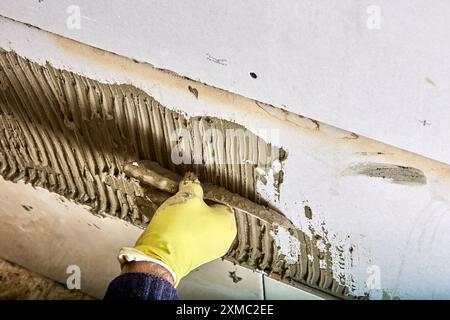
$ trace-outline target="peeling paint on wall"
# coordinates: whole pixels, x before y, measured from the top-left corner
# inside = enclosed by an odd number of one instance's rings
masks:
[[[287,264],[295,264],[299,259],[300,253],[300,249],[301,245],[298,239],[289,233],[289,231],[282,227],[278,227],[275,231],[271,231],[271,235],[274,239],[278,249],[278,256],[285,260]]]

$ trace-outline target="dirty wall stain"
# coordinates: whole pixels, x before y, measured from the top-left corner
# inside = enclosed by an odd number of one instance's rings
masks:
[[[343,175],[362,175],[375,178],[380,178],[388,180],[388,181],[396,184],[411,185],[422,185],[427,183],[426,177],[422,170],[416,168],[384,163],[376,163],[368,162],[366,163],[360,163],[354,164],[344,170]]]

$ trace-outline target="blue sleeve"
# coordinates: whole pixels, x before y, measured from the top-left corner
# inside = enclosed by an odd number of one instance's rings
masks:
[[[106,300],[179,300],[176,290],[169,282],[151,274],[145,273],[124,273],[113,280],[110,284],[104,298]]]

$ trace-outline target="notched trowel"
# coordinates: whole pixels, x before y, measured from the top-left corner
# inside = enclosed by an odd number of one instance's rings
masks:
[[[208,183],[202,183],[204,194],[204,199],[211,202],[227,205],[233,209],[235,213],[239,211],[254,217],[272,225],[284,227],[294,234],[296,229],[292,222],[281,213],[277,211],[255,203],[252,201],[235,193],[231,192],[224,188]],[[127,176],[138,180],[141,184],[150,186],[170,195],[175,194],[178,190],[179,181],[183,180],[181,176],[160,166],[155,162],[146,160],[136,162],[128,163],[122,168]]]

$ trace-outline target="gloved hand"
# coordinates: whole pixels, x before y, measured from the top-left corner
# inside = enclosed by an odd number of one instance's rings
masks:
[[[224,205],[216,205],[208,206],[203,200],[203,190],[198,180],[194,177],[188,175],[180,182],[178,193],[167,200],[158,208],[146,229],[137,241],[134,249],[122,248],[119,257],[119,261],[149,261],[157,263],[166,268],[173,275],[176,287],[181,279],[194,269],[205,263],[209,262],[222,256],[227,252],[237,234],[235,218],[232,209]]]

